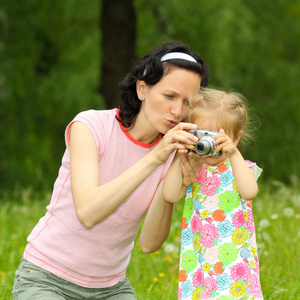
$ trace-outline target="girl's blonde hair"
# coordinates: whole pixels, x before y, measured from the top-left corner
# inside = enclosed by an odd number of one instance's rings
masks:
[[[190,100],[190,112],[188,118],[188,122],[195,123],[200,120],[215,119],[217,122],[218,129],[219,131],[222,127],[227,135],[232,135],[234,139],[238,138],[240,131],[244,132],[240,141],[241,145],[244,145],[252,139],[249,116],[249,108],[246,97],[236,92],[227,92],[220,90],[208,88],[203,88],[198,95]]]

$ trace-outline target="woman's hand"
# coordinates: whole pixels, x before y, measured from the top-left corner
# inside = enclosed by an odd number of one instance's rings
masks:
[[[151,155],[155,155],[159,165],[164,163],[169,157],[174,150],[178,150],[179,154],[186,154],[190,150],[194,150],[194,147],[198,140],[196,136],[189,132],[189,130],[197,128],[196,124],[182,122],[177,125],[165,134],[162,140],[152,152],[151,150]]]
[[[196,154],[192,152],[188,152],[186,155],[182,155],[181,158],[181,163],[180,163],[182,174],[182,185],[186,187],[187,187],[195,181],[199,174],[202,168],[203,164],[203,156],[199,155]]]

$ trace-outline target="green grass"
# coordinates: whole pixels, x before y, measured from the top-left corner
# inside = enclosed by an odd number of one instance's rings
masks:
[[[261,282],[265,299],[291,300],[300,299],[300,253],[299,249],[300,243],[300,194],[297,184],[299,178],[294,178],[294,186],[288,187],[279,182],[275,182],[260,187],[259,195],[253,202],[254,215],[256,226],[260,260]],[[14,279],[14,273],[18,266],[25,246],[27,236],[40,217],[44,215],[49,196],[49,194],[37,195],[27,190],[4,195],[0,201],[0,299],[12,299],[11,292]],[[138,299],[147,300],[167,300],[177,299],[177,287],[181,218],[183,201],[176,206],[170,235],[166,242],[160,250],[152,254],[144,254],[140,249],[137,242],[133,251],[127,274],[136,292]]]

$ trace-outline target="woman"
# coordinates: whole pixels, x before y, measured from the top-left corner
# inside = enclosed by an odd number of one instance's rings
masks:
[[[146,253],[157,251],[168,236],[172,217],[173,205],[162,199],[162,181],[173,158],[175,150],[185,153],[197,142],[196,136],[186,131],[195,128],[194,124],[180,123],[189,113],[189,98],[197,93],[201,86],[206,86],[208,79],[208,72],[203,60],[185,45],[178,43],[168,43],[159,46],[143,58],[138,61],[120,85],[122,102],[119,109],[100,111],[91,110],[78,114],[65,130],[66,149],[46,214],[35,227],[29,236],[22,261],[16,275],[13,293],[15,299],[113,299],[136,299],[135,293],[126,277],[126,269],[130,259],[130,255],[142,218],[147,213],[140,236],[140,247]],[[186,170],[195,162],[190,156],[184,163]]]

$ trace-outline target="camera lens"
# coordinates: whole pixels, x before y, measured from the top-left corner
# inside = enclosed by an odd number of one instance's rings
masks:
[[[196,146],[196,151],[199,152],[204,150],[204,146],[203,143],[198,143]]]
[[[212,146],[213,146],[207,139],[203,138],[195,145],[195,149],[196,153],[203,155],[208,155],[212,150]]]

